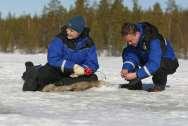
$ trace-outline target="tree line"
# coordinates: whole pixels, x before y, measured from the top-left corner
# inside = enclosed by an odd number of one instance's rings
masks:
[[[124,5],[123,0],[100,0],[99,3],[95,3],[89,4],[88,0],[76,0],[74,6],[72,6],[68,9],[64,7],[62,3],[58,0],[50,0],[48,5],[44,6],[43,10],[41,15],[22,15],[17,17],[10,13],[5,19],[0,16],[0,51],[5,52],[13,52],[18,51],[26,53],[35,53],[46,52],[48,44],[53,37],[54,36],[61,31],[61,27],[67,22],[67,20],[76,15],[80,15],[84,16],[87,22],[88,26],[91,30],[91,35],[97,46],[99,54],[104,54],[111,56],[117,56],[121,55],[122,50],[125,44],[122,42],[120,33],[121,29],[121,25],[125,22],[136,22],[147,21],[152,23],[158,27],[160,32],[167,38],[171,40],[174,47],[178,56],[182,58],[188,58],[187,51],[188,53],[188,46],[187,42],[188,38],[188,27],[187,23],[188,17],[188,10],[179,8],[174,0],[167,0],[167,7],[164,11],[159,3],[155,3],[153,6],[146,10],[141,8],[142,7],[138,4],[138,0],[133,0],[133,8],[131,9]]]

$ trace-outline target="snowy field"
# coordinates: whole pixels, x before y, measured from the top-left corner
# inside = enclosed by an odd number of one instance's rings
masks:
[[[112,84],[110,84],[97,89],[92,89],[87,91],[81,92],[48,93],[36,92],[22,92],[23,81],[21,79],[22,72],[25,70],[24,66],[24,62],[30,60],[37,64],[45,64],[46,60],[46,56],[44,54],[32,55],[8,54],[0,54],[0,126],[188,126],[188,61],[184,60],[180,60],[180,67],[176,74],[169,76],[168,87],[164,92],[156,93],[150,93],[143,91],[131,91],[124,89],[117,89],[117,83],[124,83],[125,81],[120,78],[121,58],[113,57],[102,57],[99,59],[101,67],[100,71],[106,74],[106,81]],[[151,78],[143,80],[145,87],[151,86]],[[104,79],[104,74],[98,72],[99,78]]]

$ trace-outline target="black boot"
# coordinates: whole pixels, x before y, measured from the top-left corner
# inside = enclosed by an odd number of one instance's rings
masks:
[[[130,83],[127,84],[122,84],[118,87],[121,88],[125,88],[129,90],[143,90],[143,88],[141,80],[137,79],[135,79],[128,82]]]
[[[26,71],[23,73],[22,78],[24,80],[26,80],[27,73],[28,73],[30,69],[31,71],[31,68],[35,65],[30,61],[26,62],[25,63]]]
[[[37,77],[38,71],[37,67],[39,66],[33,66],[35,65],[31,62],[27,62],[25,63],[26,71],[23,73],[22,78],[24,80],[23,91],[36,91],[37,89],[37,85],[38,87],[37,82]]]
[[[154,88],[150,88],[146,91],[151,92],[160,92],[165,90],[165,88],[160,86],[154,86]]]
[[[157,92],[164,91],[166,86],[167,80],[167,74],[166,73],[162,71],[159,71],[155,73],[152,78],[154,85],[154,87],[152,88],[150,88],[146,91],[151,92]]]
[[[25,62],[26,71],[30,70],[34,65],[33,62],[29,61],[27,62]]]

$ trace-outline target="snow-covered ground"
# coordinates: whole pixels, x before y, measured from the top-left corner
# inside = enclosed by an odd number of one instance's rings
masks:
[[[45,64],[46,60],[45,54],[31,55],[9,54],[1,54],[0,55],[0,126],[187,126],[188,124],[188,61],[184,60],[180,60],[180,67],[176,74],[169,76],[168,83],[169,86],[166,91],[158,93],[150,93],[142,91],[131,91],[124,89],[118,89],[116,84],[125,82],[120,77],[119,72],[121,68],[121,58],[113,57],[101,57],[100,59],[101,68],[98,74],[102,80],[105,78],[103,73],[105,73],[107,78],[105,80],[112,84],[96,89],[92,89],[87,91],[81,92],[48,93],[36,92],[22,92],[23,81],[21,79],[22,72],[25,70],[24,66],[24,62],[29,60],[34,61],[35,64]],[[147,86],[152,84],[151,78],[144,80],[144,85]]]

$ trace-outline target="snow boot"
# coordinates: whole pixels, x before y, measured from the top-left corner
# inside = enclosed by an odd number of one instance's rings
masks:
[[[155,73],[154,74],[152,78],[154,85],[154,87],[152,88],[147,89],[148,92],[157,92],[164,91],[166,86],[167,80],[167,75],[165,71],[160,69],[161,70],[159,70]]]
[[[137,79],[135,79],[128,82],[130,83],[127,84],[122,84],[118,87],[121,88],[125,88],[129,90],[143,90],[143,88],[141,80]]]
[[[150,88],[146,91],[151,92],[160,92],[165,90],[165,87],[158,86],[154,86],[154,88]]]
[[[25,62],[26,71],[27,71],[32,67],[34,66],[33,62],[29,61],[27,62]]]
[[[26,91],[37,91],[38,87],[37,78],[38,74],[38,70],[41,65],[36,66],[35,67],[33,63],[29,61],[30,62],[27,62],[25,63],[26,71],[23,73],[22,78],[24,81],[23,89],[21,90]]]
[[[22,78],[24,81],[26,78],[27,73],[26,75],[26,73],[35,65],[30,61],[26,62],[25,63],[26,71],[23,73]]]

